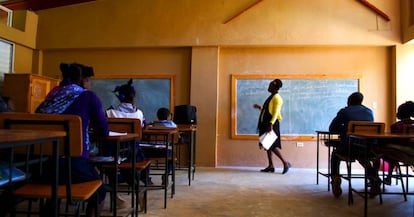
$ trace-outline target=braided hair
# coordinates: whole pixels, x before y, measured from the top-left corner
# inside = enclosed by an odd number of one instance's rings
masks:
[[[120,102],[124,102],[131,103],[133,102],[136,94],[135,88],[132,85],[133,80],[131,79],[125,84],[120,86],[116,86],[114,90],[113,91]]]
[[[80,86],[82,86],[82,70],[83,66],[81,64],[75,63],[69,63],[71,64],[65,63],[61,63],[60,65],[60,69],[62,73],[62,80],[60,83],[61,86],[63,86],[71,84],[76,84]]]

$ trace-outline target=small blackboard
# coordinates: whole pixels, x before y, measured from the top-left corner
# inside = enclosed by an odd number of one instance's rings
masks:
[[[136,91],[136,102],[139,109],[143,111],[145,119],[150,122],[155,119],[158,108],[163,107],[169,108],[171,112],[174,107],[174,95],[173,97],[174,89],[174,83],[175,79],[174,75],[134,75],[132,76],[121,75],[105,77],[103,76],[95,76],[91,81],[91,90],[95,92],[101,100],[103,105],[103,110],[109,109],[109,107],[118,105],[119,101],[113,92],[116,86],[126,84],[129,79],[133,78],[133,85]]]
[[[330,123],[340,108],[346,106],[348,96],[352,93],[359,90],[359,79],[355,78],[348,78],[341,76],[337,78],[333,77],[319,76],[306,76],[290,78],[286,76],[274,75],[232,75],[232,138],[239,138],[257,139],[257,124],[260,111],[252,107],[254,103],[261,105],[270,94],[267,90],[269,84],[273,79],[278,78],[282,80],[283,86],[279,91],[279,93],[283,99],[281,129],[281,134],[285,136],[291,136],[295,137],[302,136],[310,136],[314,135],[316,130],[327,130]]]

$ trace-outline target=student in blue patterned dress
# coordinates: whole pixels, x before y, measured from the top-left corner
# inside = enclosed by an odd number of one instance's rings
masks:
[[[82,156],[71,159],[72,167],[72,182],[75,183],[100,179],[102,178],[95,169],[95,168],[88,163],[90,143],[89,138],[89,123],[93,124],[94,128],[94,133],[99,136],[104,136],[108,135],[109,131],[106,117],[102,109],[102,105],[101,101],[95,93],[84,88],[83,89],[82,76],[83,65],[77,64],[71,64],[61,63],[60,67],[63,77],[59,87],[55,88],[49,93],[44,101],[40,104],[36,110],[36,113],[59,114],[69,114],[81,116],[82,122],[83,148]],[[98,209],[98,215],[104,204],[104,200],[107,192],[103,184],[98,190],[96,196],[91,198],[88,202],[86,210],[86,216],[94,216],[95,209]],[[99,207],[96,207],[96,200],[98,200]],[[61,160],[62,164],[66,161]],[[47,180],[46,176],[43,181]],[[58,180],[64,181],[63,178]],[[61,168],[65,168],[63,164]],[[64,172],[62,169],[60,172]],[[65,177],[63,174],[61,177]]]

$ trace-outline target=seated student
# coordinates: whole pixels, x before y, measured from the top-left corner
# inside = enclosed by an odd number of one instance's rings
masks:
[[[106,112],[107,117],[114,118],[131,118],[140,119],[141,123],[141,127],[144,127],[145,119],[142,111],[137,108],[135,100],[136,96],[136,91],[132,84],[134,80],[130,79],[127,83],[120,86],[115,87],[114,92],[120,103],[115,106],[111,106]],[[145,157],[142,151],[139,147],[139,141],[136,146],[136,150],[135,157],[137,162],[142,161],[149,158]],[[128,171],[121,171],[121,176],[131,185],[133,179],[131,176],[132,174]],[[127,205],[124,199],[119,195],[117,195],[118,203],[120,207],[125,207]],[[144,183],[147,176],[146,171],[143,171],[140,178]],[[111,150],[102,150],[106,153],[103,154],[107,156],[112,156]],[[152,183],[151,179],[146,180],[149,185],[153,184]]]
[[[157,120],[156,120],[150,125],[155,126],[160,126],[172,128],[177,128],[177,126],[172,119],[170,110],[166,108],[162,107],[157,110]]]
[[[135,89],[132,85],[133,80],[131,78],[127,83],[120,86],[116,86],[113,92],[114,92],[116,96],[120,102],[119,104],[115,106],[111,106],[110,108],[106,110],[107,117],[122,118],[133,118],[140,119],[141,121],[142,127],[144,127],[145,121],[145,119],[143,113],[137,106],[135,101],[136,93]]]
[[[157,118],[155,121],[148,125],[148,127],[160,127],[177,128],[177,126],[173,121],[172,119],[170,110],[166,108],[162,107],[157,110]],[[159,150],[155,150],[149,149],[151,150],[144,150],[146,156],[150,158],[153,157],[162,157],[164,156],[164,152],[160,152]],[[173,161],[169,159],[168,164],[167,173],[170,173],[172,170],[172,165]],[[167,154],[170,158],[172,156],[172,152],[169,148]],[[162,185],[164,185],[166,180],[163,174],[162,179]]]
[[[82,67],[76,64],[71,64],[61,63],[60,67],[63,77],[59,86],[51,91],[43,102],[36,108],[36,113],[59,114],[71,114],[80,116],[82,120],[83,148],[82,156],[71,159],[72,167],[72,182],[74,183],[101,179],[101,177],[95,169],[88,163],[90,143],[89,138],[89,123],[93,124],[94,128],[94,133],[99,136],[107,136],[109,132],[107,121],[105,115],[102,110],[102,105],[101,101],[94,92],[87,90],[82,87]],[[86,212],[86,216],[93,216],[96,209],[99,212],[102,208],[104,204],[104,200],[107,192],[103,184],[98,190],[98,196],[91,198],[88,202]],[[51,180],[44,176],[42,181]],[[98,200],[99,207],[96,207],[96,200]],[[65,168],[62,164],[61,168]],[[62,169],[60,172],[64,172]]]
[[[368,173],[371,178],[371,192],[379,192],[380,186],[380,180],[378,174],[378,170],[372,166],[370,162],[361,157],[360,159],[358,156],[364,156],[358,149],[352,149],[353,153],[348,153],[348,141],[347,130],[349,121],[374,121],[374,118],[372,110],[362,105],[363,97],[362,93],[358,92],[353,92],[348,98],[347,107],[343,108],[339,110],[336,116],[331,122],[329,129],[330,132],[339,133],[340,137],[340,142],[331,156],[331,160],[332,192],[337,199],[342,193],[341,184],[341,178],[339,174],[340,158],[336,155],[339,154],[346,155],[350,154],[357,158],[360,164],[367,169]]]
[[[390,128],[392,133],[403,133],[404,131],[404,127],[408,125],[414,125],[414,120],[410,118],[414,116],[414,102],[412,101],[407,101],[399,106],[397,110],[397,117],[399,120],[391,125]],[[393,171],[398,163],[400,163],[398,161],[389,157],[388,155],[384,154],[383,159],[386,160],[384,161],[389,163],[388,169],[388,173],[384,180],[383,181],[385,184],[390,185],[391,183],[391,179]],[[380,147],[377,148],[383,149],[381,151],[386,153],[389,145],[386,146]],[[413,154],[414,149],[413,151],[412,149],[411,153],[404,153],[407,154]],[[409,151],[411,149],[406,149],[405,152]]]

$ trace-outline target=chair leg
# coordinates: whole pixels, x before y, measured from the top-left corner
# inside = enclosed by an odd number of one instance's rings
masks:
[[[352,192],[351,175],[351,163],[353,162],[347,161],[346,162],[347,169],[348,189],[348,205],[354,204],[353,203],[353,196]]]
[[[407,201],[407,195],[405,187],[403,180],[403,175],[401,171],[401,165],[397,165],[398,172],[396,173],[398,173],[397,176],[399,177],[396,177],[400,180],[403,193],[404,199],[404,201]],[[407,173],[406,175],[408,175]],[[408,183],[407,184],[408,186]]]

